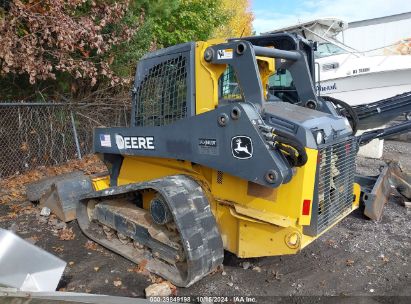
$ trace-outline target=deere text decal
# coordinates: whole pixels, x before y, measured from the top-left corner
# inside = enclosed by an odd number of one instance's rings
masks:
[[[117,148],[121,150],[124,149],[147,150],[154,150],[155,148],[154,141],[154,137],[150,136],[124,136],[117,134],[115,136]]]

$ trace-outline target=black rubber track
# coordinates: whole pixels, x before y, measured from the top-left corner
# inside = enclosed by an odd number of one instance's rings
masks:
[[[141,263],[143,259],[147,261],[146,269],[165,278],[180,287],[188,287],[214,270],[223,262],[224,253],[222,240],[214,217],[211,211],[209,202],[202,188],[196,181],[185,175],[175,175],[147,182],[114,187],[91,193],[82,199],[77,211],[77,218],[80,228],[89,238],[136,263]],[[125,245],[115,238],[111,240],[107,239],[98,223],[89,220],[87,209],[88,202],[92,199],[98,200],[113,197],[127,193],[145,189],[153,189],[162,195],[168,204],[181,238],[186,258],[185,265],[178,267],[166,263],[158,258],[154,258],[149,250],[138,250],[129,245]]]

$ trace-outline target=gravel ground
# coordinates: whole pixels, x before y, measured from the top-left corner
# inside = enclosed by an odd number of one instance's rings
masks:
[[[396,296],[395,300],[386,300],[391,303],[411,303],[411,283],[410,274],[411,238],[410,210],[393,200],[386,206],[382,220],[378,223],[365,219],[358,210],[347,217],[332,229],[297,255],[251,259],[239,259],[229,253],[225,255],[224,270],[210,275],[188,288],[179,288],[176,295],[205,296],[260,296],[259,302],[271,302],[269,296],[322,296],[326,295],[361,296]],[[137,271],[131,262],[95,244],[87,243],[88,239],[81,233],[76,222],[71,222],[67,226],[54,218],[45,218],[39,215],[39,210],[28,201],[10,204],[0,204],[0,227],[14,230],[17,234],[65,260],[68,264],[59,285],[59,290],[137,297],[144,297],[144,289],[157,278]],[[411,142],[386,141],[383,159],[388,160],[400,160],[405,170],[411,173]],[[361,173],[377,174],[379,166],[384,164],[384,160],[358,158],[358,169]],[[16,216],[12,219],[4,216],[14,212]],[[306,298],[300,302],[315,302]],[[73,240],[61,240],[66,237]],[[66,231],[67,236],[61,232]]]

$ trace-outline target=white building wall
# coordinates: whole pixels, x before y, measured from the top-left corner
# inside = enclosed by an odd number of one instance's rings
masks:
[[[345,44],[358,50],[365,51],[386,47],[406,38],[411,38],[411,13],[409,18],[405,19],[392,21],[388,22],[384,22],[384,18],[381,18],[381,23],[375,24],[369,24],[368,26],[366,21],[362,22],[354,22],[355,27],[350,28],[350,23],[348,28],[336,38]]]

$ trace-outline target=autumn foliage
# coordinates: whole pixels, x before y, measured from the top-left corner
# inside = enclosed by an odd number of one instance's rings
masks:
[[[251,36],[252,34],[252,21],[254,20],[254,16],[251,10],[251,0],[222,0],[222,9],[227,13],[228,17],[228,21],[224,23],[220,24],[221,25],[214,30],[213,36],[217,38],[233,38]]]
[[[102,96],[121,94],[129,90],[137,61],[146,53],[155,49],[189,41],[205,40],[215,37],[234,37],[251,35],[253,15],[250,11],[250,0],[116,0],[24,0],[0,1],[0,100],[9,99],[29,100],[42,99],[59,99],[62,95],[69,99],[83,100],[96,93]]]
[[[64,0],[34,0],[26,1],[16,0],[11,2],[7,12],[0,20],[0,75],[12,74],[28,74],[31,85],[39,80],[56,79],[56,73],[67,73],[76,79],[84,78],[93,86],[100,75],[109,79],[112,84],[128,81],[115,75],[110,67],[111,56],[106,56],[113,47],[130,40],[143,21],[143,12],[141,15],[140,22],[131,27],[119,22],[126,14],[129,4],[129,0],[116,1],[109,3],[102,1]]]

